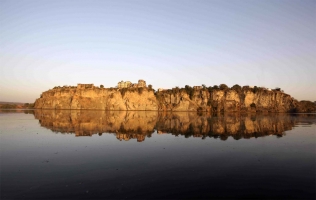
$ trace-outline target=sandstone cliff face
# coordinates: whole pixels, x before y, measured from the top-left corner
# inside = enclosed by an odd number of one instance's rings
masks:
[[[86,109],[109,110],[157,110],[157,102],[154,94],[152,90],[143,89],[141,93],[133,91],[128,91],[123,95],[119,90],[115,89],[109,89],[94,87],[90,88],[59,88],[50,90],[42,93],[41,98],[37,99],[35,103],[35,108],[47,109]]]
[[[227,90],[215,90],[211,91],[203,90],[195,90],[191,98],[189,96],[185,91],[173,92],[167,91],[162,93],[158,99],[159,110],[168,111],[210,111],[214,113],[229,112],[304,112],[316,112],[316,105],[310,102],[306,103],[299,102],[289,95],[279,91],[273,91],[263,90],[255,92],[249,89],[246,89],[239,92],[229,89]]]
[[[294,111],[299,112],[308,112],[306,113],[316,112],[316,104],[312,102],[308,101],[300,101],[297,106],[296,106]]]
[[[230,89],[223,90],[215,89],[211,91],[204,89],[193,90],[190,94],[183,89],[176,89],[158,92],[155,95],[153,91],[147,88],[136,89],[125,89],[124,91],[112,88],[108,89],[95,87],[87,88],[70,87],[68,88],[60,88],[52,89],[43,93],[40,98],[35,101],[35,108],[40,109],[87,109],[110,110],[148,110],[171,111],[206,111],[215,113],[228,112],[316,112],[316,104],[309,102],[299,102],[289,95],[279,91],[275,91],[261,90],[255,91],[251,89],[244,89],[237,91]]]
[[[195,101],[190,99],[188,94],[187,94],[184,92],[179,92],[173,93],[175,94],[165,92],[161,92],[161,95],[160,93],[158,98],[159,106],[159,110],[167,111],[196,111],[199,106],[200,101],[202,101],[202,99],[198,98],[198,102]]]

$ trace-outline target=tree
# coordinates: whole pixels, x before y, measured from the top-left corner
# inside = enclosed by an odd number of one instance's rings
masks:
[[[225,84],[220,84],[219,87],[222,91],[223,90],[228,89],[228,86]]]
[[[253,91],[255,94],[257,92],[259,88],[256,86],[254,86]]]
[[[210,86],[207,88],[210,93],[211,93],[213,89],[212,86]]]
[[[240,85],[236,84],[230,89],[236,90],[234,91],[239,92],[240,92],[242,88],[241,87]]]
[[[148,87],[151,91],[152,89],[152,85],[150,84],[149,83]]]
[[[194,95],[194,91],[192,87],[188,85],[185,85],[185,90],[187,94],[188,94],[190,99],[192,100]]]
[[[104,84],[103,86],[101,83],[100,88],[104,88]]]
[[[216,84],[215,86],[214,84],[213,89],[219,89],[219,88]]]
[[[206,85],[204,84],[202,84],[203,89],[207,88],[206,87]]]

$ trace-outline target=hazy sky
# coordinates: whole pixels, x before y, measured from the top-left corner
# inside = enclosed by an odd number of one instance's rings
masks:
[[[51,0],[40,1],[26,0],[0,0],[0,101],[34,102],[42,92],[59,85],[77,85],[77,83],[93,83],[98,86],[102,84],[106,87],[115,87],[120,80],[129,80],[133,82],[143,79],[155,88],[171,88],[177,86],[183,87],[187,84],[192,86],[204,84],[211,86],[224,83],[231,87],[235,84],[244,85],[263,86],[271,88],[279,87],[298,100],[316,100],[316,0],[275,0],[271,1],[249,0],[219,0],[122,0],[99,1]]]

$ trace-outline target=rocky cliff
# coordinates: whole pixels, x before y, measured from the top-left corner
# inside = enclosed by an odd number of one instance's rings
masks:
[[[68,87],[58,88],[52,89],[42,93],[41,97],[35,101],[35,108],[48,109],[84,109],[107,110],[158,110],[157,101],[153,91],[146,88],[140,88],[125,90],[121,90],[113,88],[101,88],[92,86],[87,88],[79,87]]]
[[[214,113],[229,112],[316,112],[316,105],[309,101],[303,101],[299,102],[289,95],[281,91],[262,89],[255,90],[246,87],[240,90],[228,89],[214,89],[210,90],[206,89],[198,89],[190,91],[176,88],[172,90],[162,91],[157,94],[158,110],[169,111],[209,111]]]
[[[55,88],[42,93],[41,97],[35,101],[35,108],[40,109],[87,109],[110,110],[148,110],[171,111],[206,111],[214,113],[229,112],[316,112],[316,106],[313,102],[305,101],[299,102],[289,95],[283,92],[275,90],[259,89],[253,89],[248,87],[244,87],[239,89],[212,89],[202,88],[198,89],[178,88],[156,92],[146,87],[142,88],[102,88],[91,86],[87,87],[69,87]]]

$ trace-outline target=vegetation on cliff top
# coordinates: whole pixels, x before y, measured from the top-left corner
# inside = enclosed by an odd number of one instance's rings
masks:
[[[221,84],[207,87],[204,83],[200,86],[193,86],[186,85],[182,88],[177,86],[171,89],[165,89],[161,88],[157,91],[154,90],[152,85],[144,86],[135,85],[106,88],[102,85],[98,87],[91,84],[78,84],[78,87],[70,86],[57,87],[42,94],[40,99],[36,100],[36,108],[74,109],[96,109],[143,110],[150,110],[199,111],[224,112],[228,111],[235,112],[302,112],[302,111],[311,112],[316,109],[316,105],[310,102],[306,103],[300,103],[289,95],[284,93],[280,88],[272,89],[254,86],[241,86],[236,84],[229,88],[226,84]],[[87,89],[89,92],[82,92]]]

